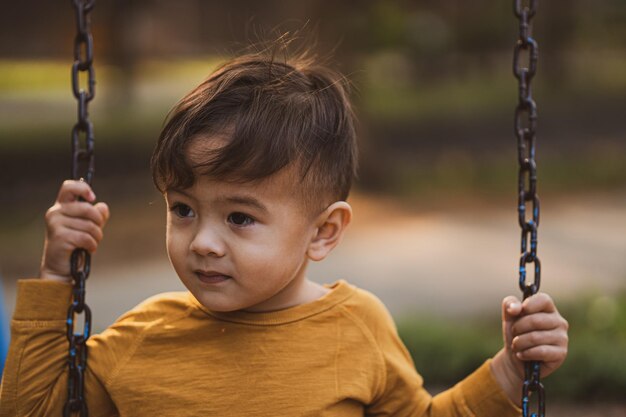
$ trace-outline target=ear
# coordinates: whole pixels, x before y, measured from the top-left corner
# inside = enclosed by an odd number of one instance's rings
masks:
[[[352,210],[350,205],[344,201],[339,201],[332,204],[320,214],[316,220],[317,227],[307,250],[307,256],[314,261],[322,261],[340,242],[346,229],[352,218]]]

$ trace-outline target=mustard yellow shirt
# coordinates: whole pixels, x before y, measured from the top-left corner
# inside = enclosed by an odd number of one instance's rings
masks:
[[[509,401],[491,374],[488,362],[456,386],[434,397],[427,393],[407,351],[397,334],[393,321],[383,304],[374,296],[343,281],[330,285],[331,291],[319,300],[284,310],[266,313],[216,313],[205,309],[189,292],[167,293],[152,297],[124,315],[108,329],[88,340],[89,356],[85,387],[90,416],[173,416],[266,417],[331,416],[335,417],[378,416],[467,416],[504,417],[520,415],[520,409]],[[72,288],[69,284],[39,280],[20,280],[12,326],[12,339],[0,394],[0,416],[61,416],[67,389],[67,365],[66,316]]]

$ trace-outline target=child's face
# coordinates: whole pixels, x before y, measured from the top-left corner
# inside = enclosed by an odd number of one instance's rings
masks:
[[[276,310],[294,305],[299,289],[304,283],[308,247],[316,231],[315,219],[305,211],[303,205],[294,189],[293,176],[289,169],[284,169],[275,175],[254,184],[239,184],[198,177],[193,187],[183,190],[169,190],[165,194],[168,207],[167,224],[167,248],[170,261],[183,283],[202,305],[214,311],[233,311],[237,310],[262,311]]]

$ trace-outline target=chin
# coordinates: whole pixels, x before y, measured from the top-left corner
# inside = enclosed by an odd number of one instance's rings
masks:
[[[241,306],[231,302],[227,300],[217,300],[212,297],[206,297],[206,294],[202,294],[204,296],[197,296],[194,293],[194,297],[206,308],[211,311],[223,313],[227,313],[236,311],[241,310],[245,308],[245,306]]]

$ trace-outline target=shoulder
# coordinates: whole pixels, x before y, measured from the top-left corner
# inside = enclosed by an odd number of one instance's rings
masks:
[[[180,325],[195,309],[189,298],[189,294],[182,292],[169,292],[150,297],[122,315],[111,325],[102,332],[91,337],[89,342],[94,349],[104,349],[121,350],[128,353],[130,346],[135,346],[149,334],[159,333],[161,329],[168,327],[172,324]]]
[[[88,340],[90,368],[104,381],[105,385],[111,385],[124,365],[145,345],[148,337],[153,336],[159,337],[172,324],[179,326],[194,310],[189,294],[184,292],[169,292],[150,297],[119,317],[115,322],[101,333],[95,335]]]
[[[411,387],[405,392],[412,391],[419,388],[421,381],[416,371],[410,355],[399,336],[392,316],[382,301],[375,295],[364,289],[355,288],[353,295],[344,301],[341,305],[345,315],[352,323],[351,329],[342,329],[342,335],[343,340],[351,339],[350,350],[351,357],[367,358],[365,362],[379,370],[378,381],[375,385],[374,394],[375,401],[381,399],[389,386],[392,391],[406,382]]]
[[[347,299],[344,303],[344,307],[358,314],[363,320],[368,321],[376,322],[381,320],[386,321],[392,317],[382,301],[374,294],[367,290],[351,285],[354,289],[353,296]]]
[[[366,290],[350,285],[354,288],[353,295],[345,300],[341,305],[344,312],[348,316],[357,324],[367,329],[375,339],[379,339],[384,334],[397,333],[395,324],[393,318],[384,304],[376,295]]]
[[[190,314],[194,307],[190,299],[189,293],[183,292],[167,292],[150,297],[119,317],[116,323],[134,323],[140,325],[147,326],[165,321],[177,320]]]

